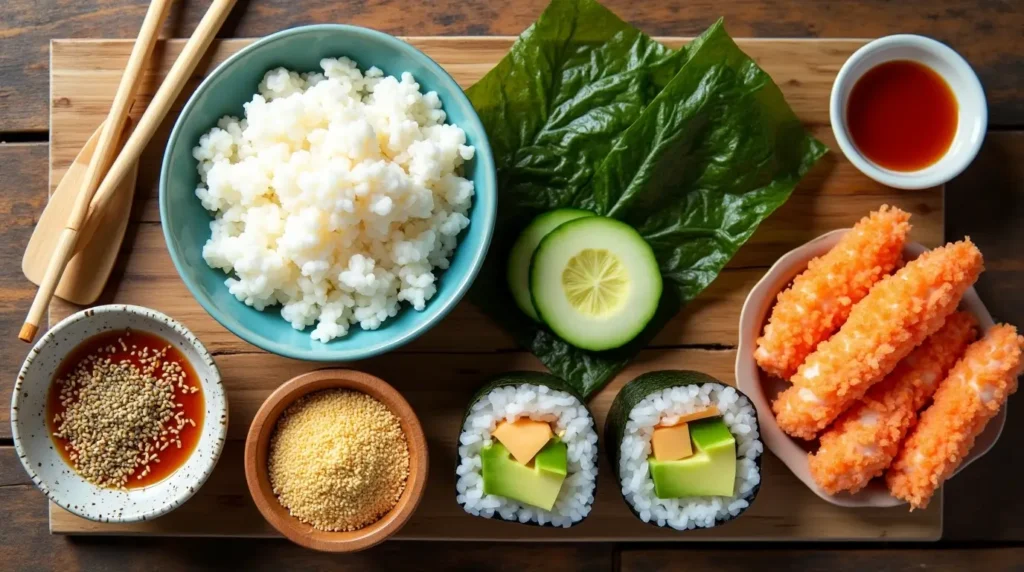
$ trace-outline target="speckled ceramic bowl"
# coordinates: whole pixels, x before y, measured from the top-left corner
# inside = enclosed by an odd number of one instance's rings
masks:
[[[778,394],[789,386],[787,382],[764,373],[757,365],[753,356],[754,349],[779,292],[786,288],[795,277],[806,269],[810,259],[826,254],[849,229],[840,229],[825,234],[788,253],[778,260],[751,290],[742,309],[739,328],[739,344],[735,367],[737,387],[749,397],[757,410],[763,439],[767,447],[810,489],[821,498],[832,504],[845,507],[891,507],[906,504],[891,495],[879,479],[875,479],[864,489],[855,494],[843,493],[831,495],[817,485],[810,473],[807,453],[816,448],[817,443],[793,438],[784,433],[777,423],[770,404]],[[957,474],[990,450],[999,438],[1005,423],[1008,408],[1004,407],[988,424],[959,468]],[[981,330],[985,331],[994,325],[994,321],[973,287],[969,288],[961,300],[960,309],[972,313],[977,319]],[[922,244],[908,242],[904,248],[904,260],[915,259],[927,250]]]
[[[49,330],[32,348],[19,373],[12,398],[11,421],[15,447],[23,465],[35,484],[53,502],[79,516],[101,522],[130,522],[154,519],[178,507],[194,494],[205,481],[215,466],[226,438],[228,414],[227,401],[219,372],[212,358],[197,338],[180,323],[155,310],[129,305],[107,305],[83,311],[68,317]],[[205,418],[196,448],[184,465],[162,481],[143,488],[122,491],[99,487],[80,477],[63,459],[50,438],[45,418],[47,395],[52,378],[64,357],[83,341],[99,333],[125,328],[156,334],[175,345],[189,361],[201,381],[205,407]]]

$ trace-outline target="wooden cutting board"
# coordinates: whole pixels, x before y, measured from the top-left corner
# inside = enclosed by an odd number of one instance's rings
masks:
[[[453,470],[461,415],[473,391],[490,375],[513,369],[544,369],[540,363],[470,304],[464,301],[448,318],[418,340],[387,356],[350,365],[382,377],[404,393],[419,415],[427,433],[431,457],[430,478],[424,502],[397,538],[427,540],[558,540],[563,541],[884,539],[889,540],[933,540],[941,537],[942,501],[939,497],[925,510],[911,513],[904,509],[842,509],[818,499],[769,453],[764,456],[762,491],[751,509],[734,522],[718,528],[680,533],[643,524],[627,510],[603,453],[596,502],[586,522],[567,530],[524,526],[471,517],[455,503]],[[178,278],[164,245],[157,205],[157,179],[164,145],[177,112],[173,112],[141,159],[136,201],[121,258],[99,303],[119,302],[149,306],[169,314],[189,327],[215,356],[226,386],[231,410],[228,445],[208,483],[180,509],[153,521],[134,524],[99,524],[79,518],[52,504],[50,508],[51,532],[71,534],[202,536],[274,536],[249,499],[242,468],[242,442],[255,411],[274,388],[293,376],[321,366],[269,355],[231,335],[201,309]],[[896,205],[913,213],[913,239],[933,247],[943,239],[943,190],[899,191],[882,187],[863,176],[836,151],[826,156],[781,209],[767,220],[721,275],[700,297],[674,319],[632,365],[590,401],[600,428],[615,393],[627,381],[650,369],[681,368],[702,370],[732,384],[739,313],[747,292],[779,255],[827,231],[848,226],[882,203]],[[57,183],[83,143],[105,115],[130,50],[131,42],[119,40],[55,40],[51,45],[51,189]],[[828,101],[832,81],[845,59],[865,42],[860,40],[739,40],[740,45],[772,75],[799,116],[816,136],[836,150],[828,122]],[[504,55],[514,39],[505,37],[425,38],[406,39],[442,64],[463,87],[473,84]],[[159,44],[132,113],[137,119],[184,42],[173,39]],[[204,74],[251,40],[227,40],[216,43],[177,104],[179,109]],[[50,310],[51,323],[77,311],[77,307],[56,299]],[[683,45],[685,38],[662,38],[671,47]]]

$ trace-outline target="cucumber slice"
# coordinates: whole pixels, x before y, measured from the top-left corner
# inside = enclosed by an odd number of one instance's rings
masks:
[[[509,287],[517,305],[528,316],[535,321],[540,321],[532,302],[529,287],[529,270],[532,257],[539,243],[546,235],[559,226],[569,221],[585,217],[596,216],[592,212],[584,210],[565,208],[546,212],[536,217],[521,233],[511,249],[507,270],[507,278]]]
[[[635,338],[644,328],[654,315],[662,292],[662,278],[652,249],[632,227],[620,221],[604,217],[587,217],[562,224],[542,239],[532,259],[530,275],[530,290],[534,306],[543,322],[565,341],[582,349],[598,351],[620,347]]]

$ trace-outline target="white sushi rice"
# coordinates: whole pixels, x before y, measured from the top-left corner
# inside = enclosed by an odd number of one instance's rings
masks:
[[[224,117],[192,149],[201,179],[195,194],[214,218],[202,255],[208,265],[228,273],[227,288],[239,300],[259,310],[279,304],[282,317],[299,331],[315,324],[310,336],[321,343],[347,334],[352,324],[371,331],[396,314],[402,301],[420,311],[435,294],[439,271],[448,268],[460,232],[467,227],[475,185],[460,175],[462,165],[476,153],[460,127],[448,123],[436,92],[423,93],[410,73],[387,77],[375,66],[363,73],[351,59],[322,59],[322,72],[301,74],[281,68],[268,71],[251,101],[244,105],[244,118]]]
[[[598,438],[591,416],[583,404],[572,395],[540,385],[524,384],[497,388],[473,403],[463,426],[459,442],[459,464],[457,468],[457,501],[470,514],[490,518],[497,516],[505,520],[561,527],[568,527],[584,518],[591,510],[597,478],[597,449]],[[484,494],[480,454],[483,448],[491,443],[491,434],[498,422],[505,420],[510,422],[522,416],[552,423],[554,431],[567,446],[567,475],[551,512],[499,496]]]
[[[623,496],[643,521],[680,530],[714,527],[717,519],[722,520],[736,516],[749,506],[749,496],[760,481],[760,472],[756,460],[764,451],[756,426],[756,411],[748,399],[729,386],[707,383],[675,387],[652,393],[637,404],[629,414],[620,447],[619,472]],[[736,440],[738,463],[733,497],[711,496],[674,499],[661,499],[656,496],[648,462],[651,453],[651,441],[654,429],[660,422],[671,423],[675,417],[705,409],[714,405],[723,413],[723,418]]]

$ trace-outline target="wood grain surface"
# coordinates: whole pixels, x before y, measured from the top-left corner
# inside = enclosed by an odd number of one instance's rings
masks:
[[[652,344],[659,347],[701,344],[734,345],[740,307],[748,289],[759,279],[764,269],[785,252],[825,232],[848,225],[881,204],[895,204],[915,214],[913,238],[932,247],[942,240],[942,193],[937,189],[897,191],[872,182],[836,153],[830,153],[802,182],[792,198],[761,226],[758,232],[737,254],[719,280],[662,331]],[[115,268],[106,294],[99,300],[146,304],[151,295],[148,286],[157,283],[174,290],[161,293],[161,309],[186,323],[213,352],[253,351],[252,347],[212,321],[186,291],[170,261],[158,223],[157,183],[162,151],[173,121],[169,119],[142,158],[133,219],[142,223],[130,229],[124,245],[133,252]],[[51,185],[56,185],[81,146],[101,119],[131,44],[123,41],[54,41],[52,64],[53,88],[51,166]],[[863,42],[844,40],[815,43],[816,49],[806,51],[802,42],[779,40],[745,40],[740,43],[775,77],[791,103],[818,138],[835,148],[824,105],[834,76],[843,60]],[[502,329],[494,328],[474,306],[464,302],[441,324],[403,350],[408,351],[454,351],[473,352],[517,349],[515,343]],[[508,49],[511,39],[460,39],[456,49],[448,39],[410,39],[447,68],[462,85],[471,85]],[[180,40],[161,46],[157,63],[140,92],[143,102],[180,48]],[[244,45],[246,40],[230,40],[217,44],[208,63],[200,67],[200,74]],[[78,308],[58,301],[53,307],[57,318]],[[138,104],[132,114],[140,115],[145,106]]]
[[[777,459],[766,453],[763,465],[763,485],[755,504],[740,518],[720,528],[679,533],[643,524],[627,510],[603,453],[600,460],[597,496],[592,514],[581,524],[569,529],[531,527],[469,516],[454,502],[454,466],[460,422],[467,401],[483,379],[500,372],[519,369],[542,370],[542,364],[525,351],[496,354],[409,354],[399,357],[392,355],[359,362],[357,367],[392,383],[411,403],[426,430],[430,452],[430,475],[423,501],[412,520],[397,535],[403,539],[530,540],[662,540],[742,539],[751,540],[848,539],[937,540],[941,526],[941,502],[923,511],[908,512],[905,508],[852,510],[836,507],[818,499]],[[225,354],[215,358],[225,383],[231,409],[227,448],[209,481],[182,507],[160,519],[138,524],[110,524],[85,521],[51,504],[51,531],[59,533],[96,534],[203,535],[268,535],[274,532],[258,514],[245,486],[240,444],[258,408],[273,389],[293,375],[317,369],[319,365],[262,354]],[[611,401],[622,385],[646,370],[693,366],[731,385],[735,353],[731,350],[674,349],[646,351],[589,404],[600,428]],[[422,378],[408,376],[412,370],[433,372],[429,386]]]
[[[1024,125],[1023,87],[1016,74],[1024,63],[1024,53],[1012,47],[1019,42],[1024,19],[1018,0],[943,0],[894,2],[887,0],[735,0],[728,2],[712,0],[674,0],[654,2],[607,0],[604,4],[651,35],[693,36],[722,16],[730,33],[735,37],[868,38],[897,33],[920,33],[935,37],[963,53],[979,73],[990,102],[991,123],[1001,125]],[[4,9],[3,48],[0,52],[0,103],[6,110],[0,117],[0,131],[46,131],[48,45],[52,38],[135,37],[145,11],[146,0],[5,0]],[[301,24],[333,22],[366,26],[397,35],[517,35],[536,19],[548,0],[497,2],[485,0],[440,0],[431,2],[304,0],[262,0],[240,2],[220,33],[219,37],[257,37]],[[184,37],[194,28],[209,2],[180,0],[164,30],[165,37]]]
[[[852,539],[935,540],[941,535],[941,501],[924,511],[888,510],[853,511],[834,507],[816,497],[774,459],[767,460],[763,491],[751,510],[728,526],[681,535],[641,523],[627,510],[608,466],[600,472],[596,508],[584,523],[565,531],[522,526],[470,517],[454,503],[454,455],[461,416],[474,390],[489,376],[515,369],[543,369],[533,355],[520,351],[500,329],[465,300],[451,317],[410,345],[384,358],[360,362],[353,366],[384,378],[403,392],[421,417],[430,441],[432,470],[424,502],[399,537],[418,539],[594,540],[755,539]],[[942,192],[939,188],[909,193],[872,185],[870,192],[859,192],[867,180],[835,152],[817,168],[814,178],[761,227],[737,256],[712,295],[678,317],[632,365],[589,402],[600,428],[612,399],[623,383],[650,369],[698,368],[731,384],[738,313],[747,289],[781,254],[826,231],[849,225],[882,203],[898,204],[914,213],[915,240],[936,246],[942,237]],[[258,352],[222,328],[199,307],[176,274],[165,248],[152,185],[141,188],[137,222],[126,238],[123,272],[109,284],[108,301],[138,303],[164,311],[190,328],[216,356],[223,375],[231,409],[229,439],[243,439],[255,411],[270,392],[293,375],[319,367]],[[58,179],[66,158],[72,158],[104,115],[130,48],[129,41],[54,41],[51,60],[51,184]],[[772,75],[801,119],[820,137],[831,142],[826,103],[837,69],[863,41],[739,40],[740,45]],[[198,496],[167,517],[136,525],[96,525],[51,506],[51,531],[75,534],[266,535],[268,525],[244,510],[218,510],[216,519],[195,519],[219,506],[217,496],[232,493],[246,499],[239,460],[229,457],[218,463],[219,488],[207,484]],[[408,40],[441,64],[463,86],[471,85],[497,62],[511,44],[512,38],[413,38]],[[183,43],[175,40],[162,43],[143,82],[133,114],[140,114]],[[219,42],[191,80],[196,83],[216,64],[248,43],[246,39]],[[51,306],[51,323],[78,309],[68,303]],[[164,146],[158,136],[149,151],[158,153]],[[667,45],[682,46],[682,39],[663,39]],[[689,349],[685,346],[716,347],[712,350]],[[426,381],[418,371],[432,372]]]
[[[686,571],[739,572],[753,570],[803,570],[812,571],[869,570],[891,572],[933,570],[1019,571],[1024,561],[1024,549],[1017,547],[986,550],[962,550],[939,549],[911,552],[885,549],[859,550],[833,547],[829,549],[813,549],[797,552],[791,552],[778,549],[753,548],[724,555],[719,550],[707,548],[685,552]],[[678,551],[647,549],[624,550],[620,556],[620,571],[625,572],[663,572],[680,570],[681,555]]]

